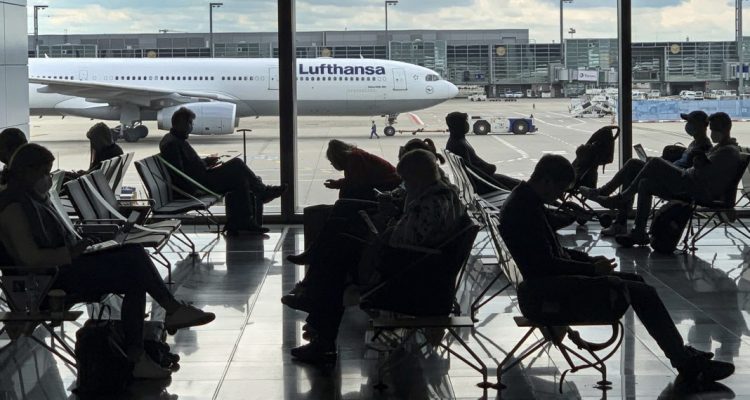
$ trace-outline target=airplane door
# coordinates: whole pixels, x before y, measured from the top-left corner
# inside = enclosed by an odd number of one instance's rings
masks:
[[[392,70],[394,86],[394,90],[407,90],[407,87],[405,70],[401,68],[394,68]]]
[[[79,72],[79,80],[84,81],[88,80],[88,71],[82,70],[80,71]]]
[[[268,80],[269,84],[268,90],[279,90],[279,85],[278,68],[269,68],[269,76]]]

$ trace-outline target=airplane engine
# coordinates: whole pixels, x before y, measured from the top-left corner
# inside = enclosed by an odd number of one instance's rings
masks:
[[[236,114],[236,105],[231,103],[223,102],[201,102],[197,103],[192,103],[166,108],[159,110],[157,114],[158,128],[164,130],[168,130],[172,127],[171,120],[172,114],[181,107],[185,107],[193,111],[196,115],[194,122],[192,134],[199,135],[213,135],[230,134],[234,132],[234,128],[238,125],[238,120]]]

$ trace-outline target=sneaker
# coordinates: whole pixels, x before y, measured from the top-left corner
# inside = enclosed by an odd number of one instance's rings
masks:
[[[734,374],[735,368],[733,364],[726,362],[706,359],[704,356],[693,356],[681,366],[677,368],[680,376],[687,380],[699,382],[715,382],[726,378]]]
[[[154,361],[144,352],[143,352],[135,363],[132,373],[133,378],[138,379],[163,379],[168,378],[172,375],[170,370],[162,367]]]
[[[309,256],[306,252],[302,252],[302,253],[295,255],[289,255],[286,257],[287,261],[291,262],[292,264],[299,265],[304,265],[308,264],[309,260]]]
[[[701,351],[691,346],[685,346],[685,350],[690,357],[700,357],[709,360],[713,359],[714,355],[714,353]]]
[[[297,361],[314,364],[329,363],[335,363],[337,358],[337,353],[335,349],[335,343],[325,343],[321,340],[315,340],[305,345],[291,349],[291,356]]]
[[[616,241],[619,245],[623,247],[628,248],[635,246],[642,246],[649,245],[650,241],[649,237],[646,232],[639,232],[631,229],[631,232],[627,234],[616,236]]]
[[[166,329],[169,334],[174,334],[177,330],[190,327],[204,325],[212,322],[215,318],[215,313],[205,312],[193,306],[183,302],[181,306],[177,310],[170,314],[166,315],[164,324]]]
[[[606,237],[615,237],[627,234],[627,224],[614,223],[607,228],[601,229],[601,236]]]
[[[577,191],[585,198],[592,198],[597,197],[601,194],[599,192],[596,188],[592,188],[584,186],[580,186]]]
[[[301,293],[294,294],[288,294],[281,297],[281,303],[293,309],[305,312],[310,313],[312,309],[312,302],[309,297]]]
[[[264,204],[270,202],[279,197],[287,190],[288,186],[287,184],[283,184],[278,186],[271,185],[267,185],[263,193],[262,198]]]

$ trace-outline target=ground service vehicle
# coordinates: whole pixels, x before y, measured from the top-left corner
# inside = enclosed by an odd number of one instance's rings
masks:
[[[539,129],[533,124],[533,118],[511,118],[499,116],[470,116],[473,132],[478,135],[485,135],[489,133],[510,132],[514,134],[525,134],[531,132],[535,132]]]

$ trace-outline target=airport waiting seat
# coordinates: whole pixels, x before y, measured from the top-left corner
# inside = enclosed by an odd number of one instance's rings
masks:
[[[526,332],[519,341],[499,364],[497,370],[497,383],[494,387],[500,390],[506,387],[502,383],[502,376],[529,357],[553,346],[559,350],[570,367],[560,375],[559,390],[561,394],[565,377],[569,371],[573,373],[584,369],[593,368],[601,374],[601,380],[597,382],[596,388],[607,390],[611,388],[611,382],[607,380],[607,368],[605,363],[618,351],[623,339],[623,326],[619,320],[589,322],[583,321],[572,321],[561,324],[557,321],[554,325],[544,321],[536,320],[531,316],[524,315],[514,317],[514,321],[519,328],[527,328]],[[495,216],[491,216],[489,227],[492,239],[499,252],[500,264],[509,283],[517,292],[524,281],[521,272],[501,238],[499,228],[499,219]],[[572,327],[607,327],[611,327],[612,333],[609,339],[600,343],[594,343],[584,340],[578,332]],[[541,337],[534,335],[535,341],[519,353],[519,350],[536,331],[540,331]],[[575,350],[566,343],[566,338],[576,346],[581,352]],[[518,299],[520,308],[524,309],[520,298]],[[603,352],[604,356],[599,356],[599,352]]]
[[[176,215],[194,212],[212,215],[209,209],[221,199],[221,195],[212,192],[169,164],[158,155],[156,155],[134,162],[152,202],[152,206],[154,214]],[[204,194],[197,196],[187,193],[174,185],[169,171],[177,173],[190,182],[194,183]]]
[[[685,199],[691,203],[693,211],[690,218],[683,241],[684,249],[693,251],[697,249],[696,243],[710,233],[719,227],[730,228],[746,239],[750,240],[750,230],[745,222],[736,216],[737,195],[739,190],[740,183],[747,174],[750,166],[750,153],[741,153],[741,163],[735,175],[726,190],[723,199],[709,202],[697,202],[691,199]]]
[[[86,224],[102,224],[115,227],[109,232],[111,236],[102,239],[115,240],[124,244],[138,244],[150,250],[149,254],[153,260],[167,268],[168,272],[167,283],[171,283],[172,266],[170,261],[161,252],[179,226],[172,223],[162,226],[158,229],[137,225],[134,217],[127,218],[109,205],[91,184],[86,182],[86,178],[82,177],[65,183],[71,199],[81,221]]]
[[[445,149],[444,152],[447,161],[454,178],[454,183],[459,187],[462,201],[471,210],[476,212],[477,208],[477,199],[480,198],[484,200],[486,204],[498,210],[500,209],[510,193],[509,191],[499,187],[467,166],[461,157]],[[475,182],[481,182],[494,190],[479,196],[476,191]]]
[[[410,247],[407,251],[411,254],[409,263],[399,270],[397,274],[367,290],[361,297],[361,308],[370,311],[377,310],[380,315],[372,320],[371,324],[373,331],[370,348],[378,353],[380,361],[378,365],[379,381],[375,387],[383,389],[382,376],[387,369],[387,360],[381,357],[384,353],[393,354],[395,350],[402,348],[419,332],[423,333],[425,338],[433,336],[426,332],[435,329],[441,330],[441,336],[435,340],[426,339],[425,344],[440,348],[455,356],[482,375],[482,385],[487,386],[487,367],[481,359],[467,344],[456,331],[461,328],[474,328],[474,323],[470,316],[462,316],[456,297],[461,280],[462,273],[468,262],[474,241],[480,228],[476,220],[467,215],[462,226],[440,245],[433,248]],[[453,342],[457,342],[475,360],[471,361],[450,347]],[[384,316],[383,312],[396,313],[391,316]],[[444,329],[450,335],[442,335]]]
[[[131,210],[130,215],[126,216],[131,201],[118,200],[115,194],[108,185],[103,175],[97,170],[80,178],[87,196],[99,217],[106,220],[110,219],[119,220],[121,225],[132,224],[131,229],[135,229],[141,232],[149,232],[160,234],[166,231],[184,245],[190,247],[190,255],[196,255],[194,242],[182,231],[182,224],[180,220],[168,216],[164,218],[154,217],[148,218],[151,212],[150,206],[144,214],[139,210]],[[126,203],[125,208],[121,207],[122,202]],[[151,222],[145,223],[147,217]]]

